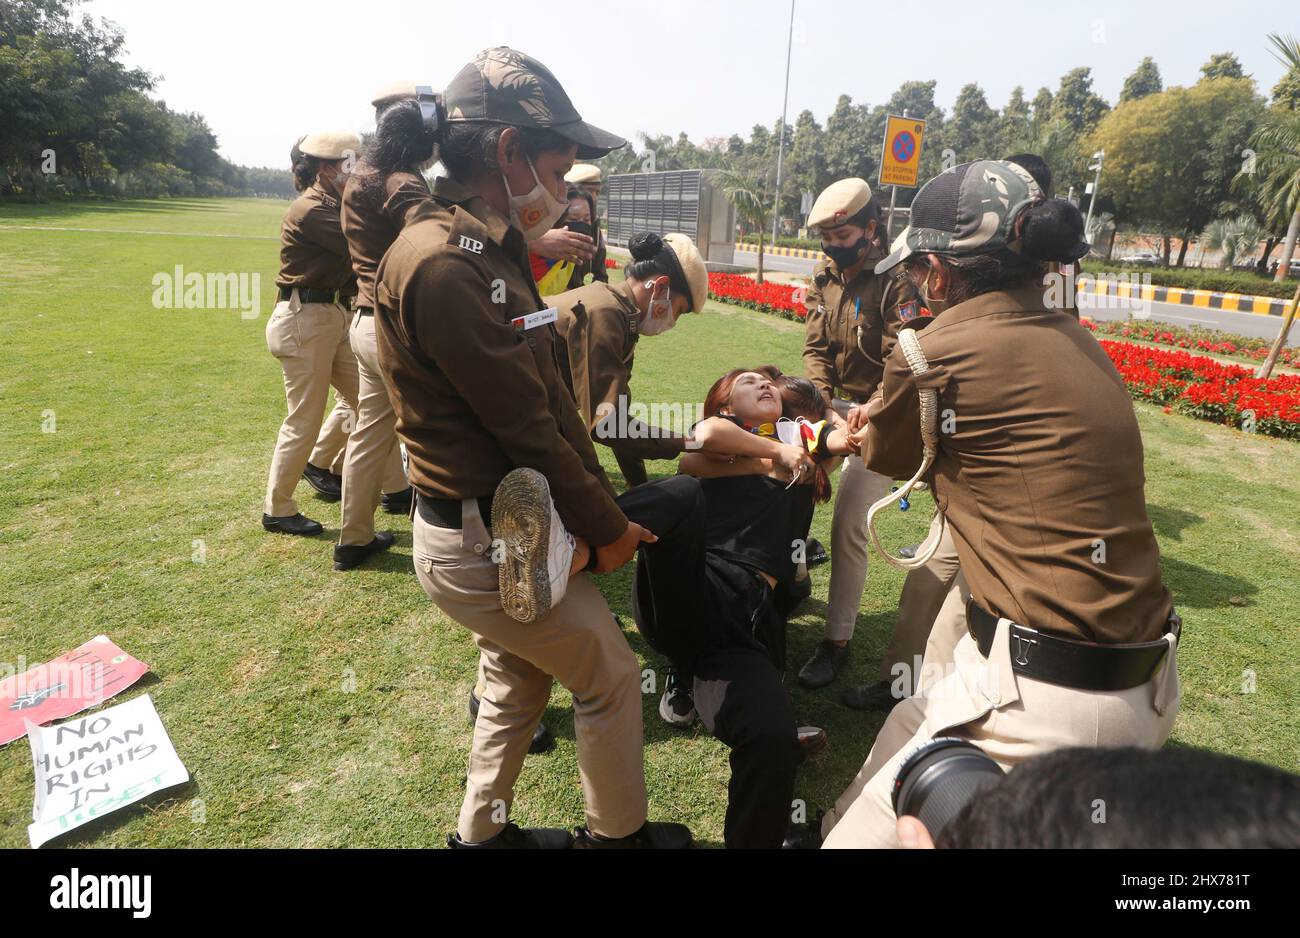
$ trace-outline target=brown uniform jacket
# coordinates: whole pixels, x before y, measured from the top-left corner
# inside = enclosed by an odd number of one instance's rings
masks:
[[[434,205],[429,187],[424,178],[418,174],[399,171],[377,180],[375,173],[362,163],[350,177],[344,191],[341,224],[348,243],[358,286],[356,306],[373,308],[375,304],[374,283],[379,262],[398,234],[406,225],[431,212]]]
[[[642,484],[647,480],[643,459],[674,459],[683,451],[684,441],[680,435],[659,430],[625,415],[630,399],[630,379],[638,336],[635,325],[639,312],[632,299],[629,285],[625,282],[612,287],[605,283],[593,283],[545,300],[559,311],[557,325],[568,360],[574,398],[594,440],[611,447],[630,486]]]
[[[877,388],[883,372],[883,363],[892,349],[900,323],[921,314],[921,306],[914,287],[905,275],[887,277],[874,275],[873,266],[885,255],[873,248],[859,273],[846,285],[833,261],[826,259],[819,263],[805,301],[808,309],[803,357],[805,372],[829,402],[840,395],[859,403],[865,402]]]
[[[982,295],[941,312],[919,336],[932,373],[915,379],[899,348],[888,359],[882,388],[883,408],[872,416],[862,454],[868,468],[894,478],[910,478],[921,462],[917,385],[939,389],[939,449],[931,476],[936,500],[946,516],[974,600],[988,610],[1033,628],[1071,638],[1107,643],[1152,641],[1161,635],[1173,603],[1162,581],[1158,547],[1145,506],[1143,447],[1130,395],[1102,348],[1068,311],[1046,309],[1041,285]]]
[[[339,200],[314,183],[290,205],[282,224],[280,272],[276,280],[279,286],[354,292],[355,279],[347,241],[341,229]]]
[[[628,522],[614,501],[614,491],[599,464],[588,431],[574,403],[554,326],[549,324],[523,331],[513,326],[513,319],[545,308],[532,279],[524,237],[501,214],[457,183],[441,177],[434,186],[435,212],[403,229],[380,263],[377,277],[376,336],[383,378],[396,412],[398,435],[408,447],[410,479],[424,496],[459,499],[492,495],[503,476],[516,467],[533,467],[547,478],[560,515],[571,532],[597,545],[610,544],[625,532]]]

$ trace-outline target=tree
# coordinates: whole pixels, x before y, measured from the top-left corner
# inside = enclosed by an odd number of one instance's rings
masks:
[[[1241,166],[1240,140],[1248,139],[1262,113],[1263,104],[1249,79],[1221,78],[1201,81],[1190,88],[1177,87],[1120,104],[1103,118],[1082,149],[1089,154],[1103,148],[1106,152],[1103,185],[1113,196],[1118,221],[1154,225],[1164,233],[1163,263],[1168,264],[1170,234],[1183,237],[1178,264],[1183,262],[1190,235],[1203,229],[1230,198],[1232,181]]]
[[[1136,70],[1125,80],[1119,98],[1120,103],[1132,100],[1137,100],[1148,95],[1158,93],[1164,89],[1158,68],[1152,57],[1148,56],[1142,59]]]
[[[960,90],[951,115],[944,125],[944,144],[955,152],[957,162],[962,163],[977,159],[997,158],[1005,154],[995,153],[997,126],[997,114],[988,104],[983,90],[976,84],[970,82]]]
[[[1091,131],[1110,107],[1105,100],[1092,91],[1091,69],[1081,66],[1068,72],[1062,78],[1057,92],[1053,98],[1051,114],[1053,120],[1061,122],[1076,134],[1085,134]]]
[[[829,183],[825,152],[825,135],[810,110],[804,110],[797,118],[792,142],[789,148],[786,167],[786,180],[783,184],[782,203],[780,210],[783,215],[792,215],[798,213],[802,193],[806,191],[819,192]]]
[[[1239,79],[1245,77],[1242,66],[1236,55],[1230,52],[1212,54],[1209,61],[1201,66],[1202,80],[1221,78],[1228,78]]]
[[[758,234],[757,284],[764,283],[764,236],[768,225],[769,215],[767,207],[769,199],[757,180],[731,171],[721,171],[716,178],[716,185],[722,189],[724,195],[735,208],[743,223],[756,229]]]
[[[1275,280],[1279,283],[1287,278],[1300,232],[1300,110],[1273,107],[1268,111],[1249,143],[1256,154],[1252,169],[1256,179],[1251,180],[1265,213],[1273,218],[1290,214],[1290,221]],[[1269,37],[1275,48],[1274,54],[1292,73],[1300,71],[1300,43],[1292,37],[1275,34]]]
[[[1265,233],[1257,220],[1247,215],[1231,219],[1222,218],[1212,221],[1202,234],[1202,243],[1207,250],[1220,252],[1220,267],[1224,269],[1232,269],[1240,258],[1253,255]]]
[[[875,176],[878,165],[871,155],[871,144],[868,132],[868,109],[863,105],[854,105],[850,96],[841,95],[826,122],[824,152],[827,177],[831,181],[856,177],[868,180]]]

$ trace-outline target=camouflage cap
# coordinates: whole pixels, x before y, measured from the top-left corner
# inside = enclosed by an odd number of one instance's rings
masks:
[[[578,145],[577,158],[596,159],[625,145],[627,140],[584,122],[560,84],[546,67],[528,55],[505,46],[483,50],[455,76],[444,92],[448,121],[486,121],[520,127],[532,127],[550,130]]]
[[[987,253],[1006,246],[1016,251],[1015,221],[1024,208],[1043,199],[1042,191],[1029,173],[1015,162],[985,160],[961,164],[935,176],[922,187],[912,202],[910,224],[894,242],[892,253],[874,267],[877,274],[884,274],[915,254],[932,253],[957,257]]]

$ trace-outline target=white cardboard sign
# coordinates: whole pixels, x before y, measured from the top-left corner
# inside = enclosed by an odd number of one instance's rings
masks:
[[[34,822],[28,829],[31,847],[37,847],[57,836],[160,790],[187,782],[189,777],[163,726],[148,693],[125,703],[53,726],[41,727],[26,721],[35,770]]]

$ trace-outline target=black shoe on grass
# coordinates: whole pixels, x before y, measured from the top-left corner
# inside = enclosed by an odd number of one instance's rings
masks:
[[[274,517],[264,514],[262,520],[262,526],[269,532],[288,534],[298,536],[314,536],[322,533],[324,527],[318,522],[310,519],[299,513],[292,516]]]
[[[393,544],[396,536],[391,532],[378,532],[369,544],[361,545],[335,545],[333,555],[333,566],[335,571],[344,571],[357,567],[370,557],[374,555],[388,550]]]
[[[689,849],[693,843],[691,832],[685,825],[667,822],[648,822],[634,834],[621,838],[606,838],[594,834],[584,827],[576,828],[574,834],[574,849],[639,849],[678,850]]]
[[[324,499],[330,501],[336,501],[341,498],[342,490],[342,477],[332,473],[327,469],[323,469],[308,463],[301,477]]]
[[[521,828],[512,822],[494,837],[479,843],[467,843],[460,838],[458,833],[448,834],[446,840],[447,846],[452,849],[571,849],[574,845],[574,838],[566,830],[545,828]]]
[[[840,645],[828,640],[822,640],[816,647],[813,654],[800,670],[798,674],[798,680],[801,686],[808,689],[818,689],[826,686],[833,682],[849,659],[849,644]]]

